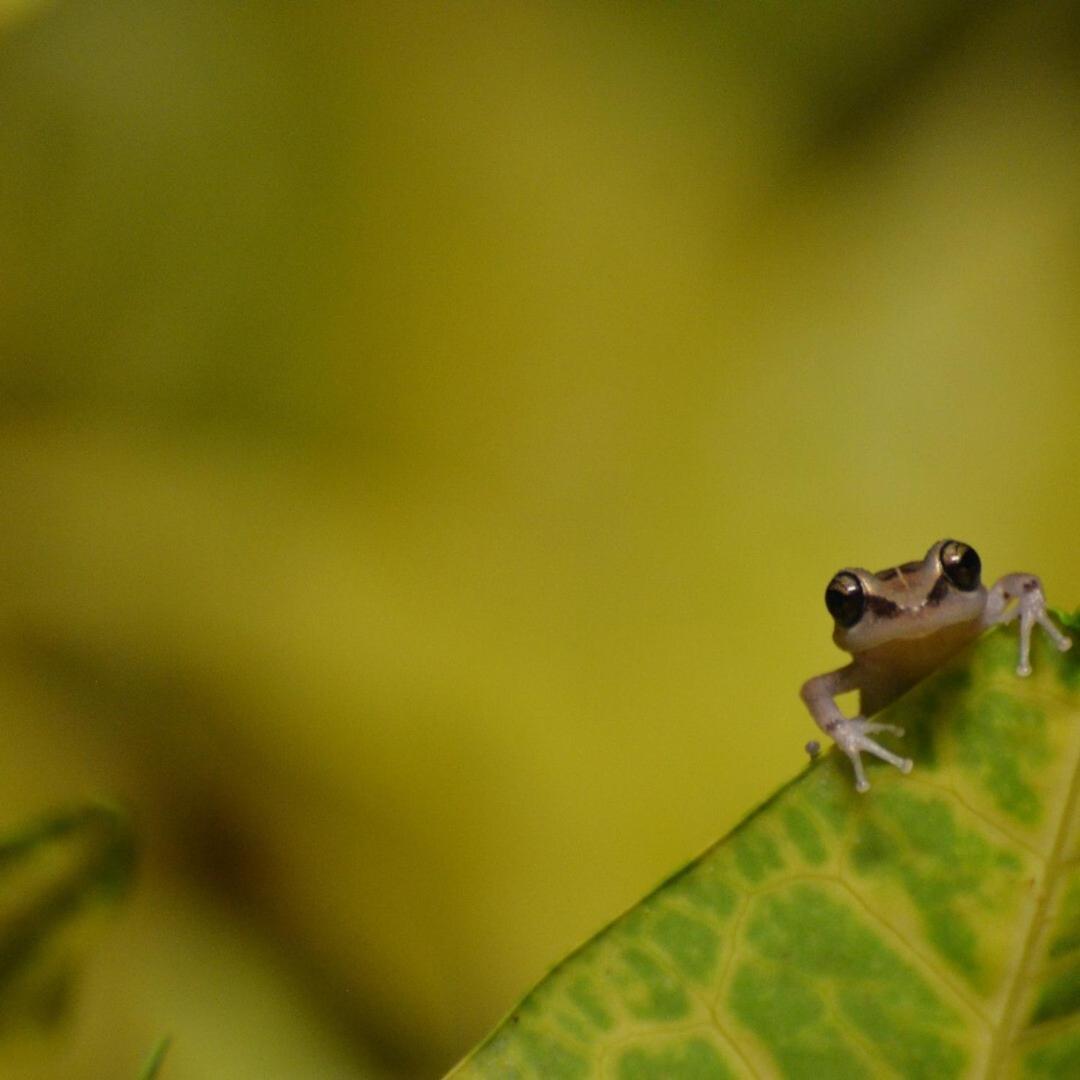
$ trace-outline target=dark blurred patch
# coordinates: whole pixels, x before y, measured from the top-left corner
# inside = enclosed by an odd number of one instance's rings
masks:
[[[960,3],[942,4],[931,10],[929,17],[908,36],[896,39],[895,49],[880,62],[866,67],[856,62],[836,67],[810,103],[805,119],[808,129],[808,138],[813,154],[827,154],[844,150],[867,141],[893,124],[943,71],[956,64],[973,42],[1003,9],[1014,5],[1008,0],[987,0],[979,4]]]
[[[866,4],[843,0],[827,6],[790,3],[747,5],[738,8],[730,30],[737,48],[752,57],[762,86],[774,82],[790,96],[784,143],[787,159],[804,166],[860,147],[889,132],[937,87],[951,69],[958,68],[977,51],[983,52],[979,62],[986,66],[988,48],[1000,54],[987,69],[986,93],[992,96],[1019,73],[1023,79],[1039,66],[1075,71],[1080,65],[1080,4],[1076,0],[1040,5],[1024,5],[1012,0],[991,0],[977,5],[961,1]]]
[[[183,798],[172,800],[173,811],[171,816],[180,855],[180,870],[184,875],[215,894],[240,913],[250,913],[259,907],[267,885],[266,857],[260,829],[249,827],[234,799],[218,784],[187,792]]]
[[[225,695],[196,674],[142,655],[120,652],[98,643],[72,639],[24,622],[12,627],[6,642],[8,653],[35,684],[64,700],[65,712],[80,724],[89,723],[124,748],[124,758],[136,761],[161,807],[158,825],[185,875],[220,897],[247,909],[268,886],[258,824],[244,821],[237,799],[231,794],[231,770],[242,757],[227,740],[232,713]]]

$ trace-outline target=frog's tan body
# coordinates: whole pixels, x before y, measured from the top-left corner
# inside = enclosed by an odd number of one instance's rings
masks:
[[[922,561],[908,563],[873,574],[861,568],[848,568],[835,575],[826,592],[826,602],[835,618],[834,642],[853,656],[850,665],[806,681],[800,693],[817,723],[852,760],[859,792],[869,789],[859,754],[865,750],[907,772],[913,767],[910,759],[900,758],[867,736],[883,730],[902,735],[901,729],[865,720],[946,661],[990,625],[1020,620],[1019,675],[1030,674],[1029,652],[1032,629],[1037,622],[1061,651],[1072,645],[1048,617],[1040,580],[1032,574],[1008,574],[987,591],[980,581],[981,563],[973,548],[955,540],[941,540],[931,547]],[[860,691],[860,715],[850,719],[841,715],[834,696],[853,690]]]
[[[873,715],[931,673],[978,636],[983,628],[980,622],[969,621],[949,625],[931,634],[911,639],[899,639],[885,643],[859,654],[859,664],[865,682],[860,688],[860,710],[863,715]]]

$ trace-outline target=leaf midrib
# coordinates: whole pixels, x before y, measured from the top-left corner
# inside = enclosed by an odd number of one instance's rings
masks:
[[[1029,971],[1032,965],[1045,921],[1048,906],[1053,896],[1058,875],[1063,867],[1062,852],[1075,814],[1080,793],[1080,742],[1075,749],[1070,788],[1060,815],[1053,843],[1045,863],[1045,878],[1041,892],[1028,926],[1023,947],[999,1022],[993,1030],[992,1041],[985,1074],[987,1080],[1002,1076],[1009,1052],[1015,1044],[1021,1018],[1020,1010]]]

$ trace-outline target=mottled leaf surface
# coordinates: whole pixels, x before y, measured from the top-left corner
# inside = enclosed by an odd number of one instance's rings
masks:
[[[1080,1076],[1080,812],[1077,805],[1080,756],[1080,646],[1060,655],[1041,640],[1036,643],[1032,678],[1016,677],[1016,631],[998,628],[887,710],[888,718],[908,730],[903,745],[917,763],[909,777],[875,761],[868,765],[872,791],[856,794],[848,761],[834,752],[824,756],[720,842],[558,966],[452,1074],[455,1080],[610,1077],[614,1080],[708,1080],[739,1077],[911,1078]]]

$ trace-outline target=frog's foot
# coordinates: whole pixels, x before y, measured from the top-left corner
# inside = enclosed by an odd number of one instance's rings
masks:
[[[1030,645],[1034,626],[1038,623],[1059,651],[1065,651],[1071,647],[1073,641],[1061,632],[1048,615],[1045,598],[1039,578],[1029,574],[1009,574],[995,585],[993,592],[1000,594],[1000,598],[992,597],[999,606],[1015,599],[1015,605],[1008,610],[1000,613],[995,621],[1007,623],[1019,619],[1020,631],[1020,642],[1018,662],[1016,671],[1019,676],[1025,677],[1031,674]]]
[[[851,760],[856,778],[856,790],[861,793],[867,791],[870,785],[865,775],[861,759],[861,752],[867,752],[891,764],[905,774],[909,773],[914,765],[911,759],[899,757],[868,736],[872,733],[884,731],[899,736],[904,734],[903,729],[894,725],[869,721],[861,717],[839,719],[828,732],[839,747]]]

